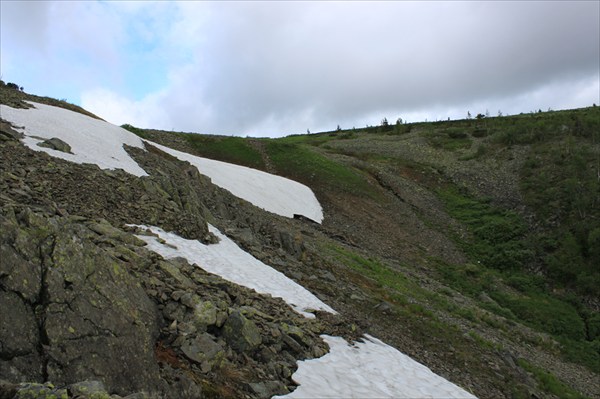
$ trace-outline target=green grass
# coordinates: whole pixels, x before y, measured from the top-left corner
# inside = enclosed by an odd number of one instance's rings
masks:
[[[248,143],[246,139],[239,137],[232,137],[212,136],[193,134],[187,133],[184,137],[197,154],[208,158],[264,170],[265,166],[260,153]]]
[[[589,319],[593,321],[596,314],[583,315],[577,306],[566,298],[548,294],[548,287],[552,281],[545,277],[527,272],[529,263],[535,260],[535,252],[531,247],[536,245],[535,240],[528,236],[528,230],[520,215],[493,206],[485,200],[479,200],[461,193],[457,189],[450,188],[438,191],[439,196],[444,202],[449,215],[462,223],[470,233],[470,237],[461,239],[455,237],[458,243],[466,252],[471,262],[461,265],[451,265],[439,260],[438,271],[443,279],[452,287],[478,300],[481,292],[487,293],[494,301],[480,301],[480,306],[505,318],[523,323],[539,331],[550,334],[562,343],[561,352],[566,359],[586,366],[596,372],[600,372],[600,355],[594,342],[595,337],[589,335]]]
[[[478,200],[461,193],[456,188],[447,188],[438,191],[438,196],[443,201],[450,216],[464,224],[472,234],[472,241],[460,241],[461,246],[473,261],[498,270],[520,270],[532,258],[533,254],[525,241],[526,225],[520,216],[514,212],[494,207],[485,201]]]
[[[596,140],[596,145],[589,138],[571,135],[565,135],[532,145],[528,158],[521,171],[521,189],[525,202],[535,213],[540,225],[544,229],[538,245],[540,254],[543,258],[548,276],[561,285],[588,295],[600,296],[600,270],[597,266],[600,258],[600,207],[600,183],[597,176],[600,166],[600,149]]]
[[[125,129],[131,132],[144,139],[150,139],[150,136],[146,133],[145,129],[138,128],[132,125],[128,124],[124,124],[120,126],[122,127],[121,128]]]
[[[402,274],[390,268],[379,261],[369,258],[365,258],[355,253],[338,246],[330,246],[329,249],[333,251],[338,260],[355,271],[376,281],[379,286],[388,288],[393,300],[398,304],[403,305],[408,307],[412,313],[429,314],[428,312],[414,304],[410,304],[407,298],[407,294],[413,298],[417,297],[422,300],[426,295],[424,291]]]
[[[261,154],[245,139],[240,137],[204,135],[192,133],[172,132],[164,132],[164,133],[181,137],[189,144],[192,153],[199,156],[221,161],[264,170],[265,166]],[[151,132],[145,129],[138,128],[129,124],[124,124],[121,127],[141,137],[150,140],[154,139]]]
[[[526,294],[515,294],[499,291],[490,292],[491,297],[514,314],[518,320],[524,321],[529,325],[540,331],[547,332],[556,337],[561,337],[575,341],[582,341],[586,339],[585,323],[573,306],[566,302],[550,296],[542,292],[537,293],[532,290]]]
[[[378,194],[369,183],[362,172],[330,159],[314,151],[309,147],[299,144],[293,144],[276,140],[270,140],[266,146],[268,154],[278,172],[288,177],[303,183],[311,187],[317,187],[326,188],[330,191],[339,191],[354,195],[378,198]]]
[[[515,272],[493,270],[480,265],[470,263],[459,265],[450,265],[438,259],[438,271],[443,280],[451,287],[476,300],[480,307],[509,320],[522,323],[538,331],[549,334],[561,343],[560,353],[566,360],[583,365],[595,372],[600,373],[600,337],[588,337],[589,326],[594,325],[597,314],[590,314],[586,320],[580,315],[578,309],[567,301],[553,296],[545,292],[545,284],[541,283],[539,277],[520,273],[515,278]],[[471,320],[475,316],[465,311],[450,311]],[[484,301],[480,296],[484,292],[494,301]],[[515,291],[507,290],[506,285],[520,287]]]
[[[306,144],[315,146],[319,146],[326,143],[331,140],[339,138],[340,134],[339,132],[328,132],[324,133],[320,133],[301,135],[293,135],[277,139],[275,140],[280,143],[291,144]]]
[[[439,129],[429,128],[432,129],[425,133],[425,136],[431,145],[436,148],[441,148],[445,150],[453,151],[471,148],[472,140],[461,128],[454,127],[441,130]]]
[[[586,397],[564,384],[554,376],[546,371],[538,367],[531,364],[523,359],[518,359],[518,365],[532,374],[536,381],[540,390],[551,393],[559,398],[570,399],[585,399]]]

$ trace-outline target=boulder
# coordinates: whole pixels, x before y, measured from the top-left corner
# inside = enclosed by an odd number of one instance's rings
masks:
[[[71,147],[69,144],[58,138],[54,137],[53,138],[47,139],[42,142],[38,143],[37,145],[41,147],[44,147],[63,152],[67,153],[72,154]]]
[[[68,392],[74,397],[80,396],[89,399],[110,399],[110,395],[106,391],[104,384],[100,381],[94,380],[89,380],[72,384],[68,386]]]
[[[24,136],[21,132],[16,131],[10,123],[0,119],[0,141],[18,140],[24,137]]]
[[[219,344],[215,342],[209,334],[205,333],[186,339],[181,346],[182,351],[186,357],[195,362],[200,364],[202,371],[206,373],[219,366],[224,359],[225,353],[223,349]]]
[[[258,398],[265,399],[273,397],[275,395],[284,395],[290,392],[289,391],[286,386],[279,381],[266,381],[264,382],[249,383],[249,388],[256,394]]]
[[[250,320],[243,316],[239,309],[230,314],[223,327],[223,335],[229,345],[235,350],[241,352],[248,352],[254,350],[263,342],[259,331],[256,325]]]
[[[70,217],[46,217],[26,209],[18,214],[6,213],[0,216],[0,255],[11,262],[0,262],[0,276],[13,276],[0,279],[0,310],[0,378],[24,381],[51,381],[62,386],[87,379],[91,376],[102,376],[102,381],[109,391],[123,395],[142,390],[158,390],[159,370],[154,358],[153,347],[159,332],[157,311],[138,282],[128,271],[127,263],[113,256],[112,252],[97,246],[94,242],[98,234],[80,223],[74,223]]]

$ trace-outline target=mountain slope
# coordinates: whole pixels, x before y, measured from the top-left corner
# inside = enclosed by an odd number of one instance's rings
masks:
[[[483,369],[499,362],[518,363],[507,359],[506,354],[522,360],[514,379],[529,374],[542,379],[544,369],[591,396],[598,396],[598,268],[595,239],[599,222],[598,181],[600,110],[596,108],[473,120],[402,125],[260,140],[263,158],[276,172],[309,185],[324,206],[323,232],[335,242],[330,245],[315,244],[313,250],[347,281],[350,273],[369,278],[369,285],[380,292],[367,295],[393,304],[404,325],[409,320],[414,341],[401,348],[436,347],[447,353],[447,346],[426,338],[440,321],[450,324],[491,351]],[[138,135],[196,154],[219,159],[218,145],[225,138],[148,130],[137,130]],[[461,342],[450,331],[439,331],[441,342]],[[254,138],[240,154],[257,151]],[[361,301],[344,300],[355,313]],[[406,277],[419,281],[420,287],[411,287]],[[370,324],[379,327],[387,322],[378,319]],[[245,164],[246,156],[238,156],[238,163]],[[368,306],[361,313],[372,316]],[[199,144],[209,140],[209,147]],[[389,328],[398,328],[392,321]]]
[[[323,226],[302,220],[291,220],[263,212],[223,191],[157,148],[126,150],[151,177],[138,180],[119,172],[106,172],[84,165],[73,165],[30,151],[14,140],[2,143],[3,210],[33,208],[59,217],[70,214],[92,219],[103,217],[119,230],[124,223],[160,225],[185,236],[210,241],[202,220],[208,220],[254,256],[291,277],[341,313],[337,318],[322,317],[318,328],[288,314],[281,319],[266,322],[259,316],[245,314],[262,329],[282,331],[280,338],[270,338],[269,344],[291,353],[295,350],[284,343],[286,317],[305,332],[340,334],[351,340],[366,331],[409,354],[441,375],[483,397],[567,395],[569,390],[540,372],[545,369],[587,396],[598,396],[598,370],[594,368],[593,322],[597,309],[592,301],[567,302],[559,295],[547,296],[547,290],[558,286],[551,278],[535,279],[525,272],[544,267],[543,259],[536,258],[523,269],[506,273],[487,266],[497,252],[509,252],[498,264],[516,258],[513,252],[531,248],[512,239],[498,238],[492,233],[514,230],[520,223],[502,207],[514,208],[528,226],[538,227],[518,181],[529,154],[544,150],[530,144],[505,145],[492,139],[496,133],[487,132],[485,137],[472,137],[483,121],[464,121],[467,138],[447,129],[461,127],[441,124],[402,126],[390,131],[336,132],[274,140],[237,140],[231,152],[245,165],[247,159],[262,159],[261,165],[309,185],[324,207]],[[267,387],[282,389],[270,377],[292,386],[288,372],[295,368],[295,361],[278,353],[272,360],[226,354],[225,367],[213,367],[201,377],[204,391],[235,396],[273,394]],[[181,350],[181,342],[173,344],[179,328],[171,329],[167,318],[155,353],[177,374],[188,360]],[[154,131],[138,131],[138,135],[183,151],[202,154],[206,147],[194,145],[194,136]],[[248,305],[237,292],[222,298],[222,289],[207,288],[229,304],[216,306],[228,312]],[[548,326],[544,306],[550,306],[574,328],[565,330],[564,325]],[[179,289],[148,287],[161,302],[163,294],[169,299]],[[207,137],[214,154],[223,139]],[[165,300],[164,306],[181,307],[181,298]],[[474,224],[482,220],[494,224],[491,232]],[[265,301],[252,295],[252,308]],[[163,380],[169,381],[168,367],[162,366]],[[262,313],[281,312],[271,304]],[[531,304],[543,312],[529,316]],[[218,334],[219,327],[210,326],[207,334]],[[287,370],[274,364],[285,358]],[[248,387],[248,381],[259,381],[264,385]],[[316,345],[310,356],[322,355]],[[593,209],[585,216],[597,221]],[[583,266],[592,254],[583,253]],[[593,299],[593,295],[582,293],[579,298]],[[573,139],[593,141],[585,135]],[[173,274],[173,266],[160,266]],[[311,347],[319,340],[311,335]],[[582,130],[590,128],[584,119]],[[526,234],[516,229],[518,238]]]

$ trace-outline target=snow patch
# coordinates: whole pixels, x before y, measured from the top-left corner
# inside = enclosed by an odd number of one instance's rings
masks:
[[[197,167],[200,173],[209,177],[214,184],[227,190],[236,196],[242,198],[263,209],[279,215],[292,218],[296,214],[300,214],[320,223],[324,220],[321,206],[311,189],[304,185],[292,180],[247,167],[199,157],[179,151],[148,141],[152,145],[168,153]]]
[[[122,169],[136,176],[146,176],[147,174],[129,155],[123,148],[124,143],[133,147],[144,148],[142,141],[138,137],[119,127],[103,121],[75,112],[61,108],[33,102],[28,102],[36,108],[24,109],[17,109],[0,104],[0,113],[1,117],[16,126],[23,127],[18,130],[25,134],[24,144],[33,150],[45,152],[52,156],[82,164],[95,164],[104,169]],[[71,146],[71,154],[44,147],[40,147],[36,144],[56,136]]]
[[[36,107],[29,109],[17,109],[0,104],[0,117],[21,128],[17,128],[26,135],[22,141],[32,150],[45,152],[53,156],[77,163],[86,163],[95,164],[104,169],[122,169],[136,176],[147,176],[146,172],[135,162],[123,148],[124,144],[144,149],[143,141],[132,133],[118,126],[75,112],[58,107],[32,102],[28,102]],[[200,173],[206,175],[217,185],[229,191],[236,196],[272,213],[291,218],[297,213],[320,223],[323,219],[322,207],[309,187],[292,180],[250,168],[218,161],[202,158],[168,148],[155,143],[148,142],[164,151],[197,167]],[[57,137],[71,146],[71,154],[44,147],[40,147],[36,144],[53,137]]]
[[[298,369],[292,376],[293,380],[300,385],[296,390],[289,394],[274,398],[415,398],[476,398],[473,395],[436,374],[428,368],[374,337],[366,335],[363,341],[351,345],[341,337],[322,335],[323,340],[330,346],[330,352],[321,358],[302,361],[298,362]]]
[[[330,353],[320,358],[299,362],[299,367],[292,377],[300,386],[293,392],[280,398],[318,397],[323,398],[396,398],[400,397],[423,398],[474,398],[474,396],[434,373],[429,369],[381,341],[367,335],[362,342],[350,345],[341,337],[321,336],[331,348]],[[136,176],[148,175],[123,149],[123,144],[144,149],[142,139],[119,127],[66,109],[31,102],[36,109],[16,109],[0,104],[0,116],[15,125],[25,134],[24,143],[33,150],[45,152],[53,156],[77,163],[93,163],[104,169],[122,169]],[[234,283],[254,289],[258,292],[282,298],[295,310],[307,317],[314,317],[313,310],[336,312],[303,287],[244,251],[214,227],[209,225],[209,230],[221,240],[219,244],[205,245],[196,240],[187,240],[156,227],[147,227],[165,241],[166,245],[151,236],[137,236],[148,243],[148,248],[167,258],[182,257],[206,270]],[[319,222],[323,219],[322,209],[311,190],[300,183],[253,169],[197,157],[151,143],[166,152],[195,166],[215,183],[236,195],[268,211],[287,217],[300,214]],[[37,146],[39,142],[56,136],[71,146],[72,154]]]
[[[333,309],[324,303],[306,289],[284,275],[242,250],[233,241],[209,224],[209,230],[221,240],[218,244],[206,245],[196,240],[187,240],[172,233],[168,233],[157,227],[139,226],[150,230],[164,240],[167,245],[160,243],[154,236],[137,235],[147,243],[149,249],[167,258],[183,257],[191,264],[195,264],[207,271],[239,285],[253,289],[258,292],[281,298],[296,311],[311,319],[315,317],[310,310],[319,310],[336,313]]]

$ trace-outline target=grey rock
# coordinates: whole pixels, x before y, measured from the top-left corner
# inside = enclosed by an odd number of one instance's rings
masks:
[[[0,142],[3,141],[14,140],[18,140],[24,137],[24,136],[21,132],[16,131],[10,123],[0,119]]]
[[[237,351],[244,352],[250,351],[258,347],[262,343],[262,339],[259,330],[253,322],[242,315],[241,312],[236,310],[229,316],[223,327],[223,336],[232,348]]]
[[[246,247],[250,247],[255,246],[260,244],[258,240],[256,239],[254,234],[250,228],[244,228],[242,229],[230,229],[226,230],[226,234],[231,237],[237,242],[241,244]]]
[[[337,278],[329,271],[327,270],[322,273],[322,277],[327,280],[333,282],[337,282]]]
[[[286,386],[279,381],[268,381],[264,382],[248,383],[250,388],[259,398],[263,399],[270,398],[275,395],[281,395],[285,394],[289,392]]]
[[[13,399],[16,394],[18,390],[19,386],[19,384],[12,383],[8,381],[0,379],[0,398],[3,399]]]
[[[223,360],[225,354],[223,348],[211,338],[210,334],[204,333],[196,337],[190,338],[185,340],[181,347],[182,352],[191,360],[200,364],[203,372],[209,372],[214,368],[219,366]]]
[[[209,301],[203,301],[198,298],[195,302],[193,309],[193,322],[196,327],[200,330],[206,329],[207,326],[211,326],[217,324],[217,309],[213,303]]]
[[[292,236],[288,231],[279,231],[279,238],[281,245],[282,249],[286,251],[289,254],[299,259],[304,250],[304,245],[300,238]]]
[[[6,274],[6,267],[12,267],[11,272],[34,283],[37,279],[41,284],[37,294],[27,284],[8,281],[12,289],[23,290],[23,297],[37,298],[36,303],[26,302],[15,294],[6,292],[5,279],[0,280],[0,306],[2,313],[0,320],[0,338],[2,355],[0,365],[2,377],[19,374],[31,381],[41,380],[41,367],[45,368],[47,379],[63,386],[96,375],[102,375],[107,388],[120,394],[143,389],[156,389],[159,375],[152,348],[158,333],[156,308],[128,271],[123,261],[114,258],[110,252],[93,244],[97,234],[81,224],[73,224],[66,218],[54,217],[46,218],[26,210],[14,217],[0,216],[2,248],[10,247],[12,259],[22,258],[8,266],[2,261],[0,268]],[[47,359],[46,364],[41,361],[41,356]],[[25,357],[33,362],[23,362]]]
[[[21,383],[18,388],[14,399],[39,399],[64,398],[68,398],[68,394],[66,389],[62,388],[57,388],[51,383],[48,382],[44,383]]]
[[[283,342],[293,351],[296,353],[300,354],[304,352],[303,347],[294,339],[288,335],[283,333],[282,338]]]
[[[104,384],[100,381],[94,380],[89,380],[72,384],[67,387],[69,394],[73,396],[82,396],[88,399],[108,399],[110,396],[106,391]]]
[[[50,148],[59,151],[72,154],[71,147],[69,144],[58,138],[54,137],[53,137],[37,144],[38,146],[43,147]]]
[[[392,306],[389,302],[383,301],[382,301],[374,307],[377,311],[385,314],[390,313],[392,310]]]

